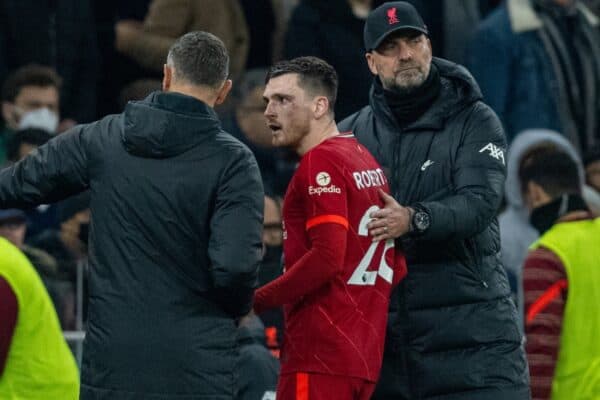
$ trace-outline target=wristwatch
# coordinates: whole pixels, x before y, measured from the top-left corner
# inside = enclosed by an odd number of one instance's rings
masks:
[[[429,228],[431,220],[429,214],[425,211],[418,209],[413,209],[411,220],[411,228],[410,226],[412,232],[421,233],[425,232]]]

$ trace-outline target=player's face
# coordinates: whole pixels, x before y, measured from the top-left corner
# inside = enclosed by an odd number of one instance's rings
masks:
[[[391,34],[383,41],[378,48],[366,55],[369,67],[373,74],[378,75],[385,89],[402,93],[409,93],[423,83],[429,75],[432,57],[432,52],[429,39],[422,33],[413,31],[405,32],[401,31],[395,34]]]
[[[309,133],[311,128],[312,110],[312,100],[298,84],[298,75],[294,73],[282,75],[270,79],[266,86],[263,96],[266,106],[264,114],[266,118],[266,122],[272,133],[272,144],[279,147],[283,146],[295,149],[300,148],[303,140]]]

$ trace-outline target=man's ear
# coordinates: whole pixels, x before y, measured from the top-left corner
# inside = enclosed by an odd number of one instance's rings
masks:
[[[315,118],[315,119],[319,119],[330,112],[330,104],[328,98],[324,96],[317,96],[313,101],[313,110]]]
[[[12,109],[14,106],[14,105],[8,102],[4,101],[2,103],[2,116],[5,121],[9,121],[12,116]]]
[[[162,86],[162,90],[166,92],[170,89],[172,82],[173,72],[172,67],[164,63],[163,68],[163,75]]]
[[[15,115],[15,105],[12,103],[3,100],[2,105],[2,116],[7,125],[11,127],[16,127],[18,124],[18,118],[20,118]]]
[[[377,75],[378,73],[376,66],[375,60],[372,52],[366,52],[365,55],[367,62],[368,66],[370,70],[373,75]]]
[[[215,101],[215,105],[218,105],[223,103],[226,99],[232,88],[232,80],[228,79],[227,79],[217,93],[217,96]]]

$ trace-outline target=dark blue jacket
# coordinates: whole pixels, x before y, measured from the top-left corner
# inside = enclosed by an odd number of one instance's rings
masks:
[[[544,128],[560,132],[576,144],[579,140],[570,112],[564,102],[566,86],[560,83],[553,67],[551,58],[540,36],[542,22],[528,2],[507,0],[488,16],[479,26],[469,46],[467,54],[467,66],[477,81],[482,91],[485,101],[498,115],[503,124],[509,144],[522,130],[534,128]],[[584,14],[581,20],[586,21],[589,14]]]

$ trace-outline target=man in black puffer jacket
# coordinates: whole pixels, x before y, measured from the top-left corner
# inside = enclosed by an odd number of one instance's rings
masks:
[[[178,39],[170,49],[164,71],[163,92],[152,93],[145,101],[128,103],[124,113],[110,116],[91,124],[78,126],[56,137],[13,166],[0,172],[0,208],[26,206],[55,201],[89,188],[91,193],[91,220],[89,246],[89,295],[88,318],[81,373],[81,399],[231,400],[235,398],[238,355],[236,319],[250,311],[261,252],[263,192],[258,165],[248,148],[223,131],[212,107],[224,100],[232,84],[227,78],[229,58],[221,40],[206,32],[191,32]]]
[[[505,173],[505,139],[499,120],[492,110],[481,101],[481,94],[473,78],[463,67],[441,59],[433,59],[426,26],[414,8],[405,2],[392,2],[375,9],[367,19],[364,36],[368,64],[375,77],[369,105],[340,123],[339,131],[351,131],[371,151],[386,170],[393,190],[393,197],[383,195],[387,207],[372,214],[369,229],[375,240],[397,238],[406,252],[409,272],[392,299],[382,375],[374,399],[443,399],[514,400],[529,399],[528,372],[515,307],[510,297],[509,286],[499,258],[499,231],[495,216],[500,204]]]

